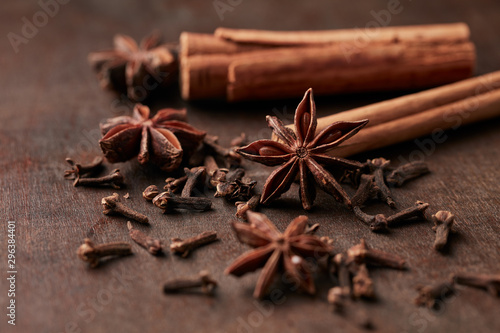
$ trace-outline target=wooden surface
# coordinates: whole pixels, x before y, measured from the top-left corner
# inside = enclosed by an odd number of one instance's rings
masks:
[[[15,53],[6,37],[9,32],[20,34],[24,16],[30,19],[41,9],[36,1],[3,1],[0,5],[0,64],[1,224],[0,332],[265,332],[272,331],[293,332],[360,331],[354,319],[354,311],[365,311],[380,332],[498,332],[500,300],[480,290],[460,287],[459,295],[444,302],[439,312],[418,308],[411,303],[416,296],[415,286],[444,279],[455,271],[499,272],[500,199],[499,164],[500,140],[499,119],[448,131],[444,142],[429,144],[429,137],[359,156],[360,160],[384,155],[396,164],[424,155],[432,173],[392,192],[402,208],[421,199],[431,204],[430,211],[449,210],[457,216],[457,234],[452,236],[450,249],[443,255],[431,249],[434,238],[430,223],[418,223],[394,229],[387,235],[373,234],[330,197],[319,195],[313,211],[307,214],[311,221],[322,224],[318,234],[333,237],[336,250],[346,250],[364,236],[373,247],[400,254],[407,260],[410,270],[403,272],[381,269],[371,271],[379,300],[372,302],[356,302],[344,317],[331,313],[325,299],[330,283],[327,278],[317,279],[318,295],[313,297],[287,291],[279,304],[254,301],[251,295],[258,273],[238,278],[223,276],[223,269],[248,247],[237,242],[229,226],[235,212],[234,206],[217,199],[213,200],[215,209],[209,213],[164,215],[141,198],[141,191],[149,184],[162,185],[165,175],[154,170],[144,169],[135,162],[120,165],[130,185],[119,194],[131,193],[127,204],[150,216],[151,228],[137,227],[168,242],[171,237],[186,237],[208,230],[217,230],[221,240],[195,252],[187,260],[168,254],[164,257],[153,257],[134,244],[134,256],[112,261],[97,269],[91,269],[76,257],[76,250],[86,236],[98,243],[112,241],[130,241],[124,219],[104,216],[99,200],[113,191],[105,189],[76,188],[62,178],[65,157],[90,161],[98,152],[98,121],[128,110],[127,103],[101,90],[86,61],[88,52],[108,48],[115,33],[126,33],[138,39],[157,27],[167,40],[175,41],[182,31],[212,32],[217,26],[289,30],[363,27],[374,18],[369,12],[387,9],[387,1],[346,2],[342,1],[242,1],[220,19],[211,1],[74,1],[60,7],[59,12]],[[401,1],[402,12],[391,16],[391,25],[424,24],[463,21],[470,25],[478,56],[477,75],[499,69],[500,47],[498,40],[500,2],[491,0],[449,1]],[[149,103],[154,111],[163,106],[187,107],[191,123],[219,136],[223,145],[244,130],[253,139],[269,136],[264,115],[274,114],[290,122],[298,100],[272,101],[231,105],[201,103],[187,104],[178,99],[178,90]],[[220,284],[213,299],[197,295],[162,295],[162,282],[170,278],[195,274],[201,269],[209,269]],[[16,326],[7,325],[6,237],[8,220],[16,221],[17,253]],[[393,93],[317,98],[319,116],[397,96]],[[295,187],[285,196],[263,211],[283,230],[290,220],[302,212]],[[271,170],[247,162],[248,171],[261,185]],[[389,211],[385,206],[375,206],[368,211]]]

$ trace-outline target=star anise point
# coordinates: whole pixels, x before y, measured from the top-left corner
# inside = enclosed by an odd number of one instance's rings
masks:
[[[324,242],[319,238],[308,233],[308,218],[302,215],[294,219],[282,234],[264,214],[248,211],[247,215],[249,223],[233,222],[232,226],[239,241],[255,248],[246,252],[238,258],[225,270],[225,274],[231,274],[238,277],[262,267],[264,267],[258,279],[254,293],[254,297],[261,298],[266,295],[278,271],[283,271],[298,286],[303,290],[311,294],[316,293],[312,275],[309,266],[309,259],[318,259],[331,253],[332,249],[330,245]]]
[[[322,190],[331,195],[338,201],[349,207],[351,206],[350,198],[333,176],[323,166],[338,166],[344,168],[358,168],[360,163],[337,157],[331,157],[325,154],[354,135],[367,124],[368,120],[364,120],[348,122],[337,122],[330,125],[316,135],[317,118],[312,89],[310,87],[306,92],[296,111],[294,119],[295,132],[285,126],[277,117],[267,116],[266,121],[281,142],[269,140],[259,140],[237,150],[237,152],[247,159],[270,166],[279,166],[268,178],[264,186],[261,203],[265,204],[286,192],[294,181],[297,175],[299,176],[300,186],[299,192],[303,207],[306,211],[311,209],[315,198],[316,191],[314,183],[318,185]]]
[[[127,93],[128,97],[133,100],[143,100],[155,87],[164,85],[170,83],[175,76],[173,75],[177,70],[177,61],[173,53],[168,49],[166,45],[161,44],[161,37],[157,30],[145,37],[139,44],[129,36],[119,34],[115,35],[113,39],[114,49],[90,53],[88,56],[88,61],[97,74],[101,87]]]
[[[203,139],[205,133],[180,120],[185,118],[186,114],[185,110],[164,109],[157,112],[155,116],[149,119],[150,111],[148,107],[140,104],[136,104],[132,116],[123,116],[109,119],[99,125],[103,136],[99,143],[106,158],[112,163],[123,162],[137,156],[140,164],[152,163],[159,166],[163,171],[173,171],[179,167],[185,152],[190,153]]]

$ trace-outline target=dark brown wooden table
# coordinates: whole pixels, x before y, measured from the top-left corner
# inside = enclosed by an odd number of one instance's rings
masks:
[[[398,164],[420,152],[433,172],[393,192],[402,208],[422,199],[431,204],[430,211],[451,210],[457,217],[457,234],[453,235],[449,250],[442,254],[432,250],[434,235],[430,223],[417,223],[394,229],[388,234],[374,234],[328,196],[320,193],[309,219],[322,225],[318,234],[332,237],[337,250],[345,250],[364,237],[373,247],[400,254],[408,261],[409,271],[372,270],[378,298],[373,302],[358,301],[343,315],[332,314],[325,299],[331,283],[326,278],[318,278],[318,296],[312,297],[286,290],[278,305],[269,301],[257,302],[251,296],[258,272],[239,279],[223,274],[223,269],[248,247],[238,243],[229,225],[235,213],[234,205],[215,199],[213,212],[164,215],[141,198],[141,191],[149,184],[162,185],[165,175],[132,162],[119,165],[130,184],[120,194],[131,193],[127,204],[147,214],[151,220],[151,228],[140,228],[168,242],[171,237],[186,237],[209,229],[218,231],[220,241],[195,252],[187,259],[168,254],[164,257],[154,257],[133,244],[134,256],[112,261],[97,269],[91,269],[76,257],[76,250],[86,236],[98,243],[110,241],[130,241],[124,219],[104,216],[99,200],[114,191],[105,189],[76,188],[62,178],[65,157],[88,161],[98,153],[98,121],[129,110],[130,105],[123,100],[101,90],[86,61],[88,52],[109,47],[114,33],[126,33],[137,39],[156,28],[163,32],[166,40],[176,41],[182,31],[211,32],[219,26],[284,30],[303,29],[361,28],[374,19],[372,13],[387,9],[389,1],[220,1],[231,6],[221,17],[214,8],[215,1],[74,1],[47,9],[51,16],[39,14],[42,8],[37,1],[2,1],[0,8],[0,79],[1,233],[0,332],[251,332],[270,331],[293,332],[361,331],[355,319],[357,311],[364,312],[380,332],[498,332],[500,328],[500,300],[480,290],[460,287],[457,296],[445,300],[436,311],[416,307],[412,302],[416,295],[415,286],[443,280],[456,271],[499,272],[500,160],[500,120],[496,119],[446,132],[445,143],[432,143],[428,137],[358,156],[360,160],[383,156]],[[498,40],[500,3],[494,0],[460,1],[420,1],[401,0],[401,12],[390,17],[390,25],[438,23],[464,21],[470,25],[478,56],[476,74],[499,70],[500,44]],[[175,92],[151,102],[153,111],[166,106],[187,108],[191,123],[219,136],[224,145],[243,130],[253,139],[269,136],[264,115],[276,114],[289,123],[299,99],[226,105],[222,103],[184,103]],[[165,296],[161,289],[162,283],[170,278],[195,274],[201,269],[209,269],[220,284],[214,298],[194,294]],[[340,96],[316,98],[319,116],[397,96],[402,93]],[[15,221],[16,256],[16,327],[7,324],[8,288],[7,245],[8,221]],[[292,218],[304,213],[298,203],[295,188],[264,211],[282,230]],[[8,33],[22,34],[24,23],[35,19],[40,27],[19,44],[17,54],[9,41]],[[247,162],[248,173],[262,184],[270,170]],[[374,206],[371,211],[390,212],[385,206]]]

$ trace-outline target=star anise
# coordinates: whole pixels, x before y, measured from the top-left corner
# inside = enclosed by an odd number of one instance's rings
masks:
[[[195,128],[186,123],[186,110],[164,109],[158,111],[156,115],[150,119],[150,111],[148,107],[140,104],[136,104],[132,116],[121,116],[109,119],[99,125],[103,136],[99,143],[101,148],[108,161],[112,163],[124,162],[136,156],[141,164],[149,162],[158,166],[163,170],[168,171],[175,170],[181,164],[184,151],[190,152],[200,144],[206,133]]]
[[[330,125],[315,136],[317,123],[315,103],[313,97],[312,89],[308,89],[296,110],[294,120],[296,132],[284,126],[280,120],[272,115],[266,117],[269,126],[282,143],[271,140],[259,140],[237,150],[245,158],[270,166],[282,165],[268,177],[262,193],[261,202],[265,204],[289,190],[298,173],[301,185],[299,192],[304,210],[311,209],[316,195],[315,182],[320,188],[348,206],[351,205],[349,197],[333,176],[322,166],[356,169],[362,167],[361,163],[338,157],[332,157],[325,154],[354,135],[367,124],[368,120],[349,122],[336,122]]]
[[[306,259],[312,258],[317,260],[329,254],[333,249],[318,237],[305,233],[308,225],[306,216],[299,216],[291,222],[284,233],[280,233],[273,223],[263,214],[247,211],[247,217],[250,224],[233,222],[232,226],[240,242],[247,244],[256,249],[248,251],[235,260],[225,271],[226,274],[232,274],[238,277],[262,267],[264,267],[258,279],[254,293],[254,297],[261,298],[268,292],[274,276],[280,271],[284,271],[296,286],[311,294],[315,294],[315,287],[309,264]]]
[[[159,32],[154,32],[143,39],[139,46],[131,37],[119,34],[114,37],[114,49],[103,51],[90,53],[88,57],[89,62],[92,67],[97,73],[101,86],[106,89],[110,89],[118,91],[126,91],[129,98],[133,100],[142,100],[153,90],[160,85],[167,84],[174,80],[177,69],[177,62],[175,57],[165,44],[161,44],[161,38]]]

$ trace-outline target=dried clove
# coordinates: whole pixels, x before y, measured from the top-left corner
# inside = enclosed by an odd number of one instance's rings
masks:
[[[356,217],[363,222],[369,226],[372,231],[376,232],[380,232],[387,231],[388,229],[388,223],[386,218],[385,215],[381,214],[373,215],[369,215],[363,212],[359,206],[355,206],[354,208],[353,206],[353,211]]]
[[[242,168],[238,168],[231,174],[227,177],[226,181],[219,181],[216,187],[215,197],[222,197],[229,201],[240,200],[248,200],[253,194],[253,190],[256,185],[256,181],[254,181],[248,178],[244,177],[245,172]]]
[[[370,299],[375,297],[373,282],[369,275],[368,270],[366,264],[362,264],[357,267],[357,271],[353,278],[352,283],[353,281],[352,293],[355,298],[370,298]]]
[[[130,237],[138,244],[147,250],[150,254],[156,255],[162,252],[162,245],[160,240],[152,238],[148,236],[141,231],[133,227],[131,222],[129,220],[127,223],[127,229],[128,227]]]
[[[104,209],[103,213],[106,215],[118,214],[144,224],[148,224],[148,217],[124,205],[119,201],[119,197],[118,193],[115,193],[111,196],[102,198],[101,203],[103,205]]]
[[[339,253],[334,256],[333,261],[335,263],[335,267],[337,274],[339,287],[341,288],[343,296],[350,296],[352,293],[351,280],[350,273],[348,267],[348,258],[344,253]]]
[[[195,167],[190,169],[185,167],[184,171],[186,175],[187,179],[183,189],[181,193],[181,197],[190,197],[192,192],[196,186],[200,183],[204,183],[205,182],[206,174],[206,168],[202,166],[198,166],[200,167]]]
[[[387,183],[390,186],[400,187],[406,182],[413,179],[430,172],[428,167],[426,163],[421,161],[417,161],[413,162],[407,163],[401,166],[394,170],[386,177]]]
[[[164,215],[165,214],[177,209],[183,209],[190,210],[205,211],[210,210],[212,206],[210,199],[202,197],[177,197],[168,192],[162,192],[155,197],[152,201],[154,205],[163,210]]]
[[[355,194],[351,199],[352,204],[354,207],[363,205],[364,203],[378,194],[380,190],[375,183],[374,179],[374,175],[361,175],[360,183]]]
[[[149,185],[143,192],[143,198],[147,200],[148,201],[152,201],[159,193],[158,187],[155,185]]]
[[[78,248],[77,253],[78,257],[82,260],[88,262],[92,268],[98,266],[100,259],[105,257],[116,256],[124,256],[131,255],[132,253],[130,244],[122,242],[111,243],[95,245],[90,239],[86,238],[83,244]]]
[[[125,184],[123,175],[120,173],[119,169],[114,169],[111,174],[102,177],[96,178],[82,178],[77,174],[73,185],[74,187],[81,186],[87,186],[91,187],[98,186],[108,186],[116,189],[120,189]]]
[[[386,218],[387,219],[387,223],[390,227],[415,217],[418,219],[427,220],[425,213],[426,210],[430,205],[421,201],[417,201],[414,206],[405,209]]]
[[[66,158],[66,162],[73,168],[70,170],[66,170],[64,174],[64,178],[71,179],[87,176],[92,176],[98,174],[103,168],[102,162],[104,158],[97,156],[91,163],[84,165],[75,162],[70,158]]]
[[[354,213],[357,218],[369,226],[372,231],[376,232],[387,231],[388,227],[392,227],[403,222],[415,217],[419,219],[427,220],[425,213],[426,210],[430,205],[421,201],[417,201],[414,206],[410,207],[392,215],[388,217],[382,214],[372,215],[367,214],[362,211],[360,207],[354,207],[353,210]]]
[[[250,210],[251,211],[256,211],[260,203],[260,194],[258,194],[253,196],[247,201],[239,201],[235,203],[235,204],[237,208],[236,217],[246,220],[246,212]]]
[[[226,198],[232,196],[236,190],[237,186],[236,182],[237,180],[241,180],[245,174],[245,170],[241,168],[238,168],[232,172],[229,176],[227,176],[225,181],[221,181],[217,184],[216,189],[215,197],[221,197]]]
[[[390,161],[383,158],[375,158],[377,159],[368,160],[367,164],[370,170],[371,174],[373,174],[375,183],[379,189],[378,196],[379,194],[380,199],[387,203],[391,208],[395,208],[396,204],[392,198],[392,195],[390,190],[387,186],[384,179],[384,172],[388,167]]]
[[[193,250],[204,245],[211,243],[217,240],[217,233],[213,231],[207,231],[197,235],[183,240],[179,238],[172,238],[172,243],[170,246],[171,251],[182,256],[183,257],[187,257],[190,253]]]
[[[253,195],[254,189],[257,183],[257,182],[250,179],[250,178],[245,177],[241,180],[236,180],[235,182],[236,184],[235,189],[232,194],[228,195],[230,196],[225,197],[228,201],[241,200],[249,200]]]
[[[434,244],[434,249],[439,251],[443,249],[447,243],[449,234],[452,229],[453,224],[455,216],[451,212],[447,211],[438,211],[436,214],[432,215],[432,219],[435,225],[434,225],[433,229],[436,233],[436,238]]]
[[[206,169],[207,173],[209,177],[209,181],[208,183],[210,188],[216,188],[216,187],[218,183],[226,181],[226,175],[228,174],[229,170],[224,168],[219,168],[213,156],[209,155],[206,155],[204,161],[204,165]]]
[[[166,184],[163,188],[168,192],[173,193],[177,193],[181,192],[185,185],[187,181],[188,177],[187,175],[177,178],[170,177],[165,180]]]
[[[434,308],[439,300],[449,297],[455,293],[455,289],[453,283],[448,282],[438,283],[438,284],[422,286],[417,286],[416,289],[420,294],[415,298],[414,303],[419,306],[425,306],[429,308]]]
[[[200,272],[198,276],[194,278],[182,278],[174,279],[165,283],[163,289],[164,293],[176,293],[190,289],[197,288],[201,288],[202,293],[209,295],[213,293],[213,291],[217,286],[217,282],[211,278],[208,271],[205,270]]]
[[[465,273],[457,273],[452,276],[455,283],[472,287],[484,289],[494,296],[500,296],[500,274],[493,275],[489,274]]]
[[[398,256],[394,254],[389,253],[376,249],[372,249],[368,247],[365,240],[361,239],[360,243],[350,248],[347,252],[347,263],[354,262],[358,264],[363,264],[363,263],[398,269],[406,269],[405,260]]]

